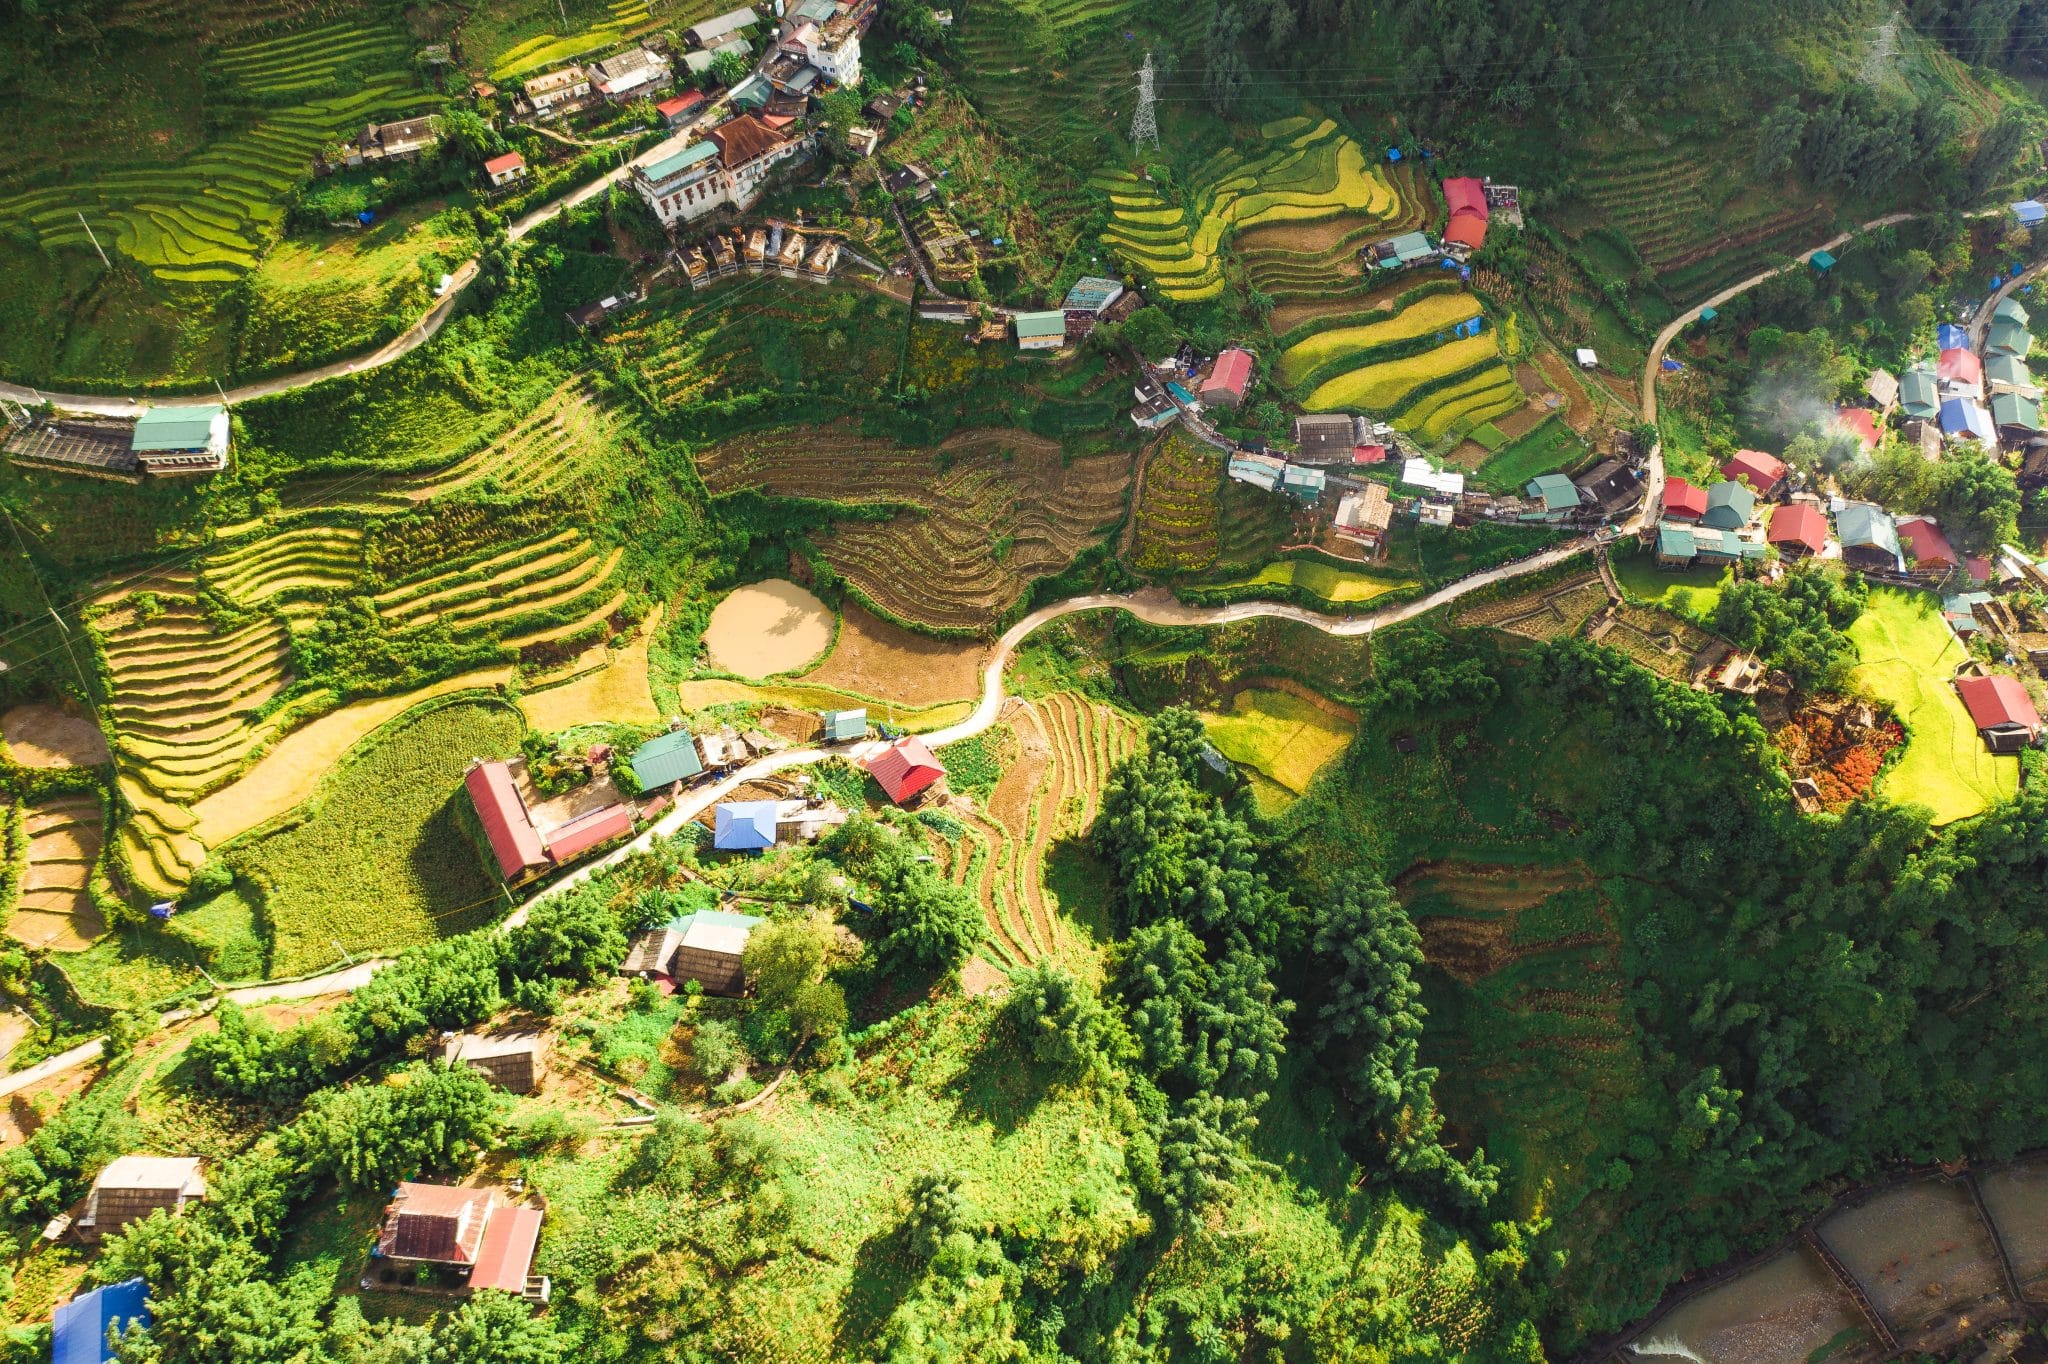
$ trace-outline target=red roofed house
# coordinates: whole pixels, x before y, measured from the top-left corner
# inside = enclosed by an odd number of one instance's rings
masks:
[[[1354,446],[1352,459],[1353,465],[1374,465],[1385,461],[1387,457],[1385,446],[1381,444],[1365,444]]]
[[[1984,555],[1969,555],[1965,561],[1969,578],[1973,583],[1982,586],[1990,581],[1992,570],[1990,560]]]
[[[1827,523],[1818,508],[1804,503],[1777,506],[1771,516],[1767,542],[1778,549],[1785,558],[1792,559],[1820,553],[1824,549],[1827,538]]]
[[[1447,178],[1442,186],[1449,214],[1442,240],[1446,247],[1463,247],[1467,252],[1481,248],[1485,238],[1489,214],[1482,181],[1475,177]]]
[[[504,881],[517,884],[551,865],[549,857],[532,823],[507,765],[501,761],[484,761],[471,766],[464,783]]]
[[[1966,386],[1977,386],[1981,392],[1982,374],[1982,364],[1976,353],[1961,347],[1955,347],[1939,353],[1937,365],[1937,376],[1942,382]]]
[[[1784,483],[1787,466],[1778,458],[1765,452],[1745,449],[1738,451],[1722,468],[1723,478],[1735,482],[1747,482],[1760,497],[1769,497]]]
[[[1950,571],[1960,563],[1959,556],[1936,523],[1924,517],[1901,518],[1896,524],[1897,533],[1910,565],[1923,570]]]
[[[1253,371],[1253,357],[1246,351],[1233,347],[1223,351],[1218,355],[1209,375],[1203,380],[1197,396],[1205,405],[1235,408],[1243,402]]]
[[[483,167],[493,187],[502,187],[526,176],[526,164],[520,153],[512,152],[486,160]]]
[[[1707,502],[1705,489],[1679,477],[1670,477],[1665,483],[1663,493],[1663,515],[1665,519],[1677,521],[1697,521],[1705,514]]]
[[[1836,424],[1839,429],[1857,437],[1868,451],[1874,451],[1880,446],[1881,440],[1877,413],[1871,409],[1856,407],[1838,408],[1836,415]]]
[[[917,736],[907,736],[892,742],[884,751],[865,762],[866,769],[878,782],[892,801],[901,804],[922,792],[945,775],[945,768]]]
[[[632,830],[632,808],[626,804],[618,803],[588,812],[548,830],[543,839],[550,855],[557,864],[566,864],[599,845],[630,834]]]
[[[538,1208],[501,1205],[493,1190],[401,1182],[388,1206],[375,1248],[375,1257],[400,1265],[440,1265],[467,1272],[468,1290],[495,1289],[545,1302],[549,1292],[546,1280],[532,1280],[529,1274],[543,1216]]]
[[[663,101],[655,106],[667,126],[673,128],[705,105],[706,97],[702,92],[693,90],[676,97]]]
[[[2030,743],[2040,732],[2040,717],[2024,687],[2015,677],[2000,675],[1959,677],[1953,682],[1957,692],[1989,749],[1995,753],[2015,752]]]

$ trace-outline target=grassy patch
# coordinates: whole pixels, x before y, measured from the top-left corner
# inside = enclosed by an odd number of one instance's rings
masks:
[[[1543,474],[1569,468],[1585,457],[1586,447],[1564,422],[1552,416],[1521,437],[1495,450],[1480,466],[1476,473],[1477,481],[1490,489],[1517,492],[1531,479]]]
[[[277,974],[293,975],[332,964],[344,949],[352,953],[393,948],[462,930],[490,917],[500,900],[496,882],[462,828],[462,777],[471,758],[514,753],[525,725],[517,710],[503,704],[463,701],[439,707],[374,734],[329,775],[297,824],[230,847],[226,859],[260,888],[272,932],[272,961]]]
[[[1612,563],[1615,577],[1624,594],[1630,599],[1661,608],[1705,624],[1712,622],[1722,591],[1732,579],[1732,568],[1697,568],[1680,571],[1659,569],[1649,555],[1638,555]]]
[[[1895,712],[1909,733],[1903,756],[1880,777],[1876,793],[1895,802],[1929,806],[1938,825],[1976,814],[2017,792],[2018,758],[1988,754],[1949,679],[1966,654],[1940,618],[1938,600],[1933,594],[1881,587],[1872,590],[1863,612],[1848,632],[1862,659],[1855,673],[1857,682]]]
[[[996,726],[988,731],[943,747],[936,754],[946,768],[948,788],[986,802],[1000,779],[1005,766],[1005,755],[1012,739],[1009,726]]]
[[[1317,771],[1347,745],[1354,729],[1350,724],[1287,692],[1254,688],[1237,693],[1228,713],[1203,715],[1212,741],[1231,760],[1252,768],[1295,795],[1305,790]]]
[[[1317,560],[1283,559],[1267,565],[1255,575],[1222,585],[1228,587],[1276,585],[1299,587],[1331,603],[1348,605],[1366,602],[1414,584],[1401,579],[1374,576],[1340,568]]]

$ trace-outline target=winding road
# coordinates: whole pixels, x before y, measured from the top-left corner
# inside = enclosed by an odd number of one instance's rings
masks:
[[[1187,606],[1162,589],[1078,596],[1035,610],[1003,633],[984,672],[979,703],[967,718],[922,737],[936,747],[980,734],[994,724],[1007,697],[1002,674],[1016,649],[1036,630],[1063,617],[1098,610],[1124,610],[1155,626],[1215,626],[1263,618],[1289,620],[1341,637],[1356,637],[1424,615],[1483,587],[1541,571],[1594,548],[1603,538],[1588,536],[1526,558],[1469,575],[1412,601],[1340,617],[1278,602],[1246,602],[1214,607]],[[831,749],[807,748],[771,753],[713,783],[690,790],[643,833],[603,857],[562,875],[499,923],[499,932],[521,925],[534,905],[565,893],[663,839],[748,782],[837,757],[859,760],[880,746],[872,741]],[[386,364],[417,348],[437,332],[477,267],[473,260],[457,272],[457,285],[410,329],[369,356],[239,388],[228,393],[230,403],[309,386],[329,377]],[[1835,249],[1861,234],[1915,217],[1892,213],[1830,238],[1788,262],[1735,283],[1673,319],[1656,337],[1643,368],[1641,404],[1644,421],[1656,421],[1656,381],[1666,349],[1705,307],[1717,307],[1779,274],[1805,266],[1815,252]],[[379,956],[312,977],[231,987],[221,996],[248,1005],[345,993],[359,987],[392,959]],[[103,1040],[94,1038],[18,1074],[0,1078],[1,1097],[98,1058]],[[120,415],[132,411],[135,399],[46,394],[0,383],[0,395],[22,401],[49,399],[71,410]],[[531,212],[507,229],[513,241],[622,178],[622,168]],[[1660,440],[1647,456],[1646,495],[1627,520],[1613,528],[1616,534],[1637,533],[1653,520],[1661,498],[1664,470]],[[181,1009],[165,1016],[166,1025],[189,1015]],[[167,404],[204,402],[205,398],[165,400]],[[2048,266],[2046,261],[2029,268],[2028,278]]]

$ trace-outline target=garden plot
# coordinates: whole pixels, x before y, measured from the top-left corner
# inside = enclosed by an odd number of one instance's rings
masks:
[[[1219,451],[1172,431],[1149,453],[1137,498],[1130,561],[1142,571],[1178,574],[1197,572],[1210,566],[1217,558],[1219,538],[1219,494],[1224,475],[1224,462]]]
[[[105,932],[105,924],[87,888],[102,846],[102,811],[99,799],[91,796],[63,796],[23,807],[23,828],[28,842],[20,898],[6,925],[9,936],[33,948],[62,951],[80,951]]]
[[[707,486],[717,497],[750,488],[768,494],[903,509],[889,520],[841,520],[814,539],[823,558],[867,599],[892,616],[923,626],[983,629],[1020,598],[1033,580],[1064,568],[1121,519],[1131,462],[1126,456],[1101,456],[1064,463],[1057,443],[1012,429],[964,432],[943,442],[936,462],[931,451],[899,448],[832,427],[793,440],[772,430],[726,441],[699,452],[698,465]]]
[[[1056,888],[1047,884],[1048,868],[1056,863],[1055,845],[1078,839],[1093,822],[1110,768],[1141,746],[1138,724],[1121,713],[1077,695],[1060,693],[1030,701],[1012,700],[1003,712],[1013,735],[1011,755],[983,811],[957,803],[948,810],[960,818],[965,831],[955,840],[933,831],[950,879],[973,888],[987,916],[989,936],[981,955],[999,968],[1014,968],[1048,957],[1084,969],[1100,943],[1101,905],[1062,902],[1062,891],[1073,900],[1077,888],[1069,881]]]
[[[1464,609],[1456,614],[1454,623],[1463,628],[1491,627],[1538,641],[1577,635],[1591,618],[1607,607],[1611,599],[1604,581],[1597,572],[1589,572],[1532,593],[1497,599]]]

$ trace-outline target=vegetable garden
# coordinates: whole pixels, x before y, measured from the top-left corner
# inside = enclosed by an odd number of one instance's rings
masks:
[[[1142,571],[1178,574],[1197,572],[1212,565],[1218,553],[1218,497],[1225,470],[1222,456],[1215,450],[1176,431],[1170,431],[1147,459],[1135,511],[1135,529],[1131,547],[1131,562]]]

